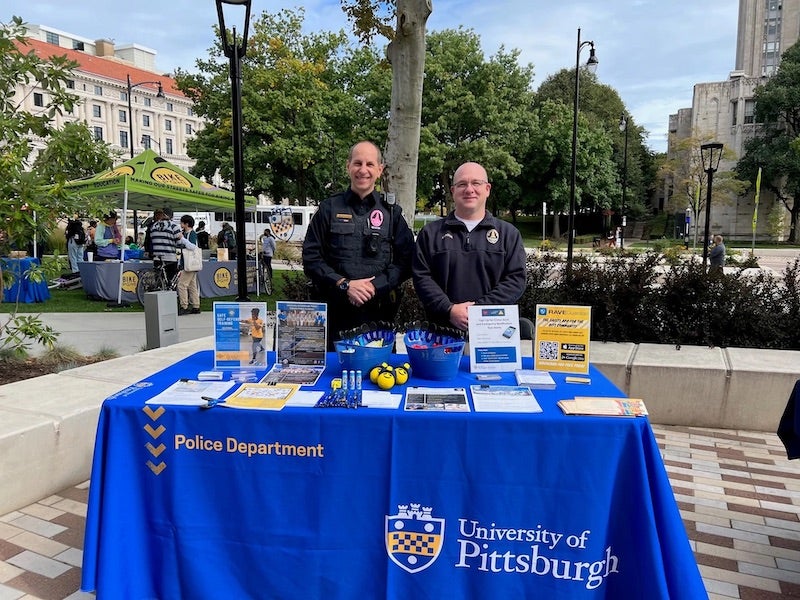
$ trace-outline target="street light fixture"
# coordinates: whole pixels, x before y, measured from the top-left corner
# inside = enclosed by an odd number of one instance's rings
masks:
[[[712,197],[713,174],[717,171],[722,156],[723,144],[718,142],[702,144],[700,148],[702,168],[707,173],[707,196],[705,210],[704,244],[703,253],[703,271],[706,272],[706,267],[709,249],[710,219],[710,209]]]
[[[323,136],[327,136],[331,143],[331,165],[330,188],[330,192],[332,195],[335,191],[336,179],[336,169],[337,167],[335,151],[335,140],[334,136],[326,131],[320,130],[318,136],[319,142],[322,142]]]
[[[157,140],[146,134],[142,136],[141,141],[142,146],[146,149],[150,149],[153,143],[158,146],[158,152],[161,156],[161,142]]]
[[[232,109],[232,139],[234,170],[234,188],[237,258],[237,285],[238,293],[237,302],[248,302],[245,217],[244,167],[242,143],[243,133],[242,123],[241,60],[246,54],[251,7],[251,0],[216,0],[220,33],[224,54],[228,58],[231,83]],[[229,37],[225,24],[223,5],[231,7],[244,7],[243,35],[238,39],[235,25]]]
[[[592,73],[596,70],[599,61],[595,56],[594,41],[581,42],[581,29],[578,27],[577,34],[575,77],[573,114],[573,126],[572,145],[570,199],[568,221],[568,231],[567,276],[571,275],[575,233],[574,224],[576,205],[576,180],[577,158],[577,140],[579,93],[580,59],[580,53],[584,47],[590,46],[590,55],[585,67]]]
[[[625,209],[626,205],[627,178],[628,164],[627,153],[628,155],[628,125],[629,117],[624,113],[620,117],[619,127],[620,131],[624,131],[624,144],[623,167],[622,194],[621,207],[620,211],[621,215],[620,244],[620,250],[624,249],[624,230],[626,223]]]

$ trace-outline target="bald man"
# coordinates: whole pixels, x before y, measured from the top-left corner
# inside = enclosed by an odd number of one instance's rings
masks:
[[[515,304],[523,294],[526,283],[526,257],[521,235],[513,225],[495,217],[485,208],[491,189],[486,170],[479,163],[469,162],[463,164],[456,170],[451,188],[455,209],[446,218],[429,223],[421,231],[417,239],[413,263],[413,281],[416,292],[431,321],[463,330],[468,329],[468,307],[475,304]]]

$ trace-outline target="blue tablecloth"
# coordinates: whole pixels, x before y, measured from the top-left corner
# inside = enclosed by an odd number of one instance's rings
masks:
[[[594,367],[591,386],[570,385],[556,372],[557,390],[534,392],[545,412],[530,414],[404,412],[400,410],[284,408],[281,412],[146,405],[145,401],[178,379],[212,367],[212,353],[200,352],[107,399],[101,409],[92,471],[84,550],[82,590],[96,590],[99,598],[328,598],[438,598],[478,599],[523,598],[706,598],[705,592],[651,428],[645,418],[566,417],[560,413],[555,401],[575,395],[621,395]],[[456,386],[476,384],[465,357]],[[325,386],[337,369],[331,367],[319,385]],[[411,379],[416,386],[432,382]]]
[[[9,287],[4,287],[3,294],[3,302],[9,302],[31,303],[47,301],[51,296],[45,279],[39,282],[31,280],[28,276],[28,272],[32,266],[40,264],[40,258],[27,257],[23,258],[2,258],[2,270],[11,272],[14,277],[14,283]]]

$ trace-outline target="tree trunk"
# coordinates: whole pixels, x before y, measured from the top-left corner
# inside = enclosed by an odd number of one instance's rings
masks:
[[[387,46],[387,57],[392,66],[392,89],[388,137],[385,155],[386,167],[382,178],[384,191],[394,194],[397,203],[402,207],[406,220],[413,225],[416,202],[416,190],[421,120],[423,81],[424,75],[426,22],[432,11],[431,0],[397,0],[397,26],[394,39]]]

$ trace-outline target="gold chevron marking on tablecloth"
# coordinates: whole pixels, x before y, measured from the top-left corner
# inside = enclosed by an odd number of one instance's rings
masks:
[[[166,409],[162,406],[160,406],[156,409],[152,409],[151,407],[146,405],[142,409],[152,420],[156,420],[164,413]]]
[[[159,427],[154,429],[149,423],[144,426],[145,431],[153,438],[156,439],[166,431],[166,429],[163,425],[159,425]]]
[[[156,465],[151,461],[147,461],[147,465],[154,474],[159,475],[166,467],[166,463],[162,462]]]
[[[157,458],[166,448],[166,447],[163,443],[156,447],[155,447],[148,441],[145,446],[152,455]]]

